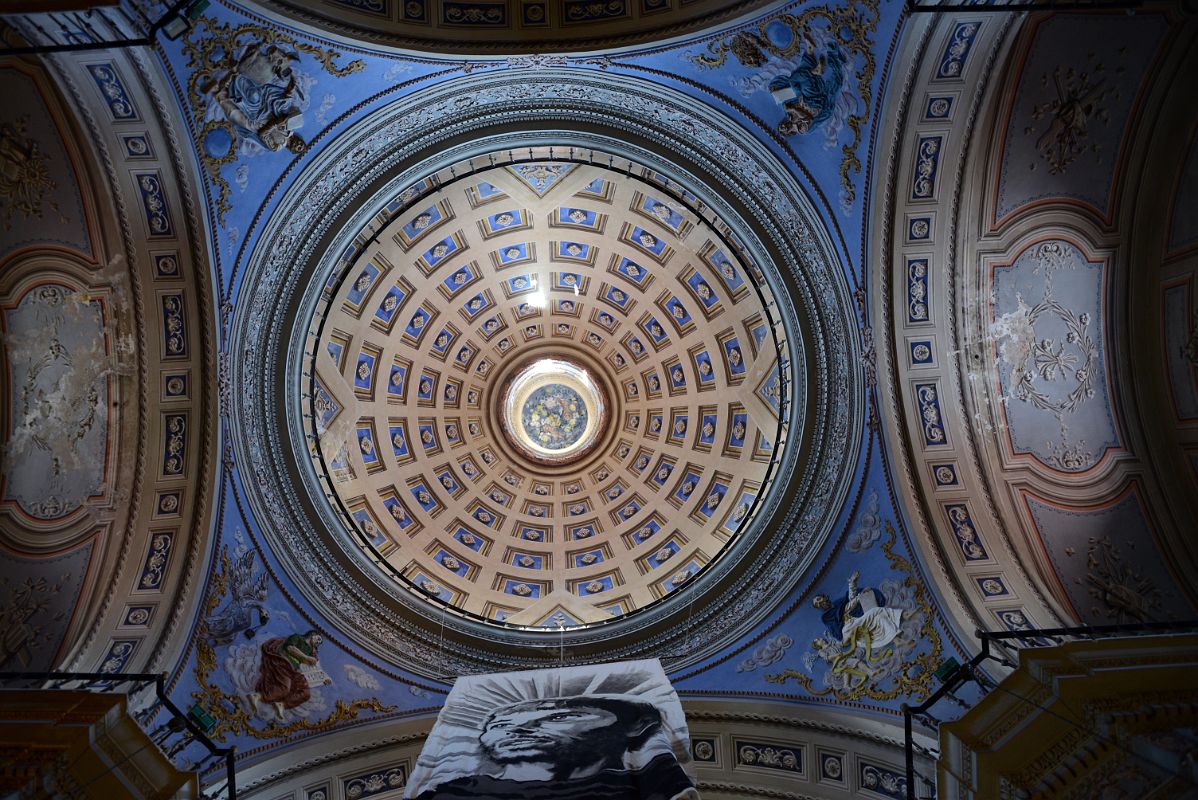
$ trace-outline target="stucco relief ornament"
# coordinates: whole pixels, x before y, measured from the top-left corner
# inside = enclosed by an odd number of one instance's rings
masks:
[[[897,797],[905,796],[907,783],[905,778],[885,770],[881,770],[871,765],[867,765],[862,768],[861,781],[863,788],[877,792],[881,792],[888,796]]]
[[[1059,415],[1072,412],[1088,399],[1094,397],[1094,364],[1099,349],[1089,330],[1091,317],[1087,312],[1076,313],[1047,295],[1044,299],[1026,311],[1027,322],[1033,327],[1038,318],[1047,313],[1058,317],[1065,325],[1067,332],[1063,341],[1047,338],[1038,339],[1032,345],[1024,363],[1016,367],[1014,393],[1016,398]],[[1055,400],[1037,385],[1037,379],[1044,382],[1073,381],[1074,385],[1065,396]]]
[[[1092,466],[1096,459],[1094,454],[1088,447],[1084,438],[1071,445],[1064,441],[1067,436],[1067,429],[1062,432],[1062,442],[1048,442],[1050,455],[1048,459],[1050,463],[1061,469],[1069,471],[1080,471]]]
[[[749,765],[758,764],[765,766],[789,770],[797,770],[800,761],[793,751],[785,749],[778,749],[771,747],[756,747],[749,745],[743,745],[739,752],[741,762]]]
[[[41,219],[43,215],[43,205],[47,204],[64,224],[68,220],[60,213],[58,204],[49,197],[57,185],[50,177],[46,166],[47,156],[42,153],[37,143],[27,135],[28,115],[11,122],[0,123],[0,205],[4,212],[4,230],[12,230],[13,216],[18,214],[25,219]]]
[[[568,57],[564,56],[539,53],[534,54],[513,56],[506,59],[505,66],[510,69],[522,69],[529,68],[536,69],[554,67],[563,67],[568,65],[569,61]]]
[[[926,589],[916,578],[911,562],[894,551],[897,535],[889,521],[886,525],[887,538],[882,547],[891,569],[902,577],[886,577],[875,588],[858,586],[860,575],[855,571],[848,581],[847,592],[838,599],[821,593],[813,598],[812,604],[820,613],[825,631],[812,641],[812,649],[804,655],[804,671],[788,667],[780,673],[765,676],[766,681],[779,684],[794,680],[815,696],[832,695],[839,699],[861,699],[889,700],[901,696],[917,699],[926,698],[932,691],[935,668],[940,664],[941,642],[933,620],[933,611]],[[818,679],[814,674],[821,665],[825,669]]]
[[[1196,311],[1192,317],[1189,335],[1186,342],[1181,348],[1181,355],[1187,359],[1191,364],[1198,365],[1198,311]]]
[[[32,657],[33,648],[51,641],[60,628],[56,625],[66,617],[65,611],[54,610],[54,599],[72,579],[69,572],[60,577],[56,583],[51,583],[44,577],[26,577],[19,583],[13,583],[8,576],[0,577],[0,591],[7,590],[4,596],[0,596],[0,629],[6,633],[0,641],[0,668],[27,667]]]
[[[12,387],[14,428],[0,462],[0,469],[13,476],[17,468],[39,469],[45,480],[18,488],[10,482],[8,495],[31,515],[45,520],[59,517],[83,504],[87,496],[101,491],[102,474],[77,467],[98,457],[88,445],[106,434],[104,406],[109,373],[116,367],[102,340],[94,338],[104,323],[101,308],[84,293],[54,283],[34,288],[18,305],[22,310],[31,304],[31,317],[10,318],[5,343],[12,374],[24,376]]]
[[[1090,537],[1087,553],[1087,573],[1085,579],[1090,596],[1104,607],[1102,612],[1115,624],[1146,622],[1154,619],[1161,605],[1161,592],[1152,579],[1148,578],[1125,562],[1121,550],[1107,537]],[[1101,612],[1096,608],[1096,614]]]
[[[794,644],[793,638],[784,633],[779,633],[774,636],[765,640],[762,644],[753,650],[750,656],[739,663],[736,668],[736,672],[750,672],[762,667],[774,664],[783,658],[788,648]]]
[[[940,147],[939,139],[933,138],[928,138],[921,141],[916,162],[916,173],[913,183],[913,194],[918,198],[928,198],[932,196],[935,183],[935,178],[938,161],[938,154]]]
[[[943,441],[945,436],[940,413],[937,403],[937,396],[934,388],[930,386],[924,386],[920,388],[917,396],[920,404],[920,414],[923,426],[925,440],[931,443],[938,443]]]
[[[1094,119],[1109,124],[1109,113],[1105,105],[1106,97],[1115,90],[1107,83],[1103,64],[1094,62],[1089,70],[1080,70],[1074,66],[1057,66],[1051,74],[1051,82],[1057,95],[1047,102],[1034,107],[1031,118],[1036,121],[1048,120],[1047,127],[1036,141],[1036,148],[1049,166],[1050,174],[1060,174],[1088,149],[1089,127]],[[1041,85],[1049,83],[1049,74],[1041,76]],[[1035,127],[1028,127],[1027,134],[1035,133]],[[1092,148],[1096,156],[1100,150],[1095,144]]]

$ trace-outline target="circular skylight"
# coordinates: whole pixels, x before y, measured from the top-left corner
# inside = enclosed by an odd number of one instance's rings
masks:
[[[600,383],[585,366],[568,357],[541,357],[517,370],[513,377],[504,382],[499,401],[497,421],[507,440],[520,454],[538,465],[569,464],[594,451],[599,435],[606,428],[607,411],[613,404],[611,393],[600,388]]]

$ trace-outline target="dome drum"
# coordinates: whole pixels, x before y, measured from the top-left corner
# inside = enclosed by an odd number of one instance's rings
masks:
[[[304,229],[283,240],[315,272],[305,301],[296,296],[271,324],[294,324],[301,357],[286,367],[306,400],[285,416],[308,443],[296,477],[315,488],[312,507],[333,540],[313,548],[310,533],[295,538],[313,574],[330,565],[355,599],[345,624],[369,645],[414,668],[436,662],[532,665],[546,632],[563,633],[573,648],[620,655],[651,652],[687,636],[703,647],[693,625],[715,634],[741,622],[720,611],[768,571],[768,582],[794,580],[792,564],[810,557],[811,534],[784,546],[782,516],[766,529],[785,501],[793,505],[813,476],[795,460],[828,432],[807,391],[825,384],[817,372],[843,366],[823,359],[809,376],[799,329],[837,310],[811,308],[803,280],[783,279],[772,264],[777,236],[747,223],[722,198],[754,203],[752,181],[716,191],[671,161],[586,130],[561,130],[564,115],[592,116],[577,109],[550,113],[556,133],[536,129],[544,112],[522,115],[529,132],[480,135],[386,181],[359,165],[348,195],[370,186],[373,199],[324,196],[325,219],[357,219],[341,230]],[[569,380],[515,388],[525,367],[552,358],[577,370]],[[448,652],[388,650],[392,625],[406,636]],[[363,158],[351,143],[322,157],[326,169]],[[461,141],[462,125],[415,137],[427,156],[434,138]],[[803,476],[784,498],[769,490],[783,471]],[[565,460],[529,447],[535,435],[566,454]],[[547,430],[563,421],[563,409],[583,432]],[[808,262],[826,268],[812,256],[823,235],[805,238]],[[633,126],[628,109],[612,109],[610,121]],[[639,119],[636,136],[662,135]],[[804,218],[795,210],[776,229]]]

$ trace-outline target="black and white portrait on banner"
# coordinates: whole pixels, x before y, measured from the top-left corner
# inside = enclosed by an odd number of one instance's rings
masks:
[[[689,735],[680,702],[657,659],[630,662],[462,677],[457,679],[418,760],[404,795],[408,800],[476,800],[480,798],[533,800],[698,800],[699,795],[689,774]]]

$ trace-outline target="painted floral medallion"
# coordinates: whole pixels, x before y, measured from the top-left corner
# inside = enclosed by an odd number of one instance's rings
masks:
[[[611,404],[591,371],[573,358],[556,355],[537,359],[518,369],[512,377],[504,382],[499,409],[498,426],[520,454],[534,463],[556,465],[572,462],[592,452]]]
[[[537,388],[524,403],[521,412],[521,420],[525,433],[538,445],[549,450],[557,451],[570,447],[581,438],[587,427],[588,415],[585,403],[576,391],[563,384],[554,383]]]

